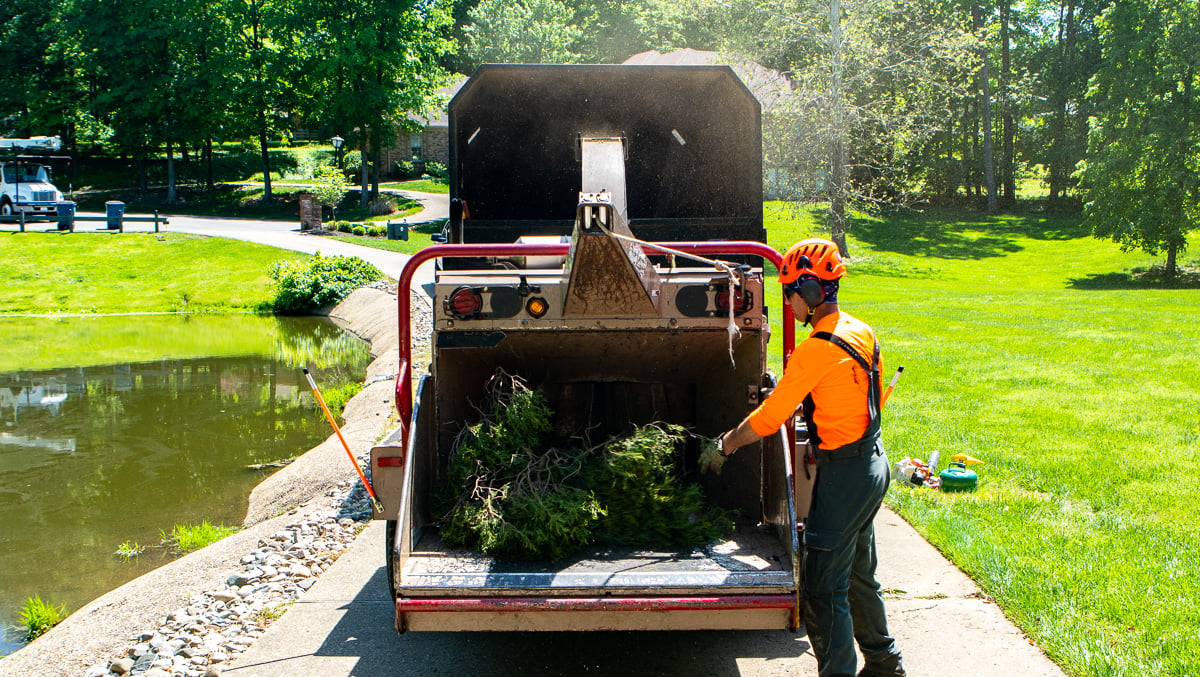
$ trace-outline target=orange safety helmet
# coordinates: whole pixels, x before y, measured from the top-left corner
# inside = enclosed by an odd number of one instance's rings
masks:
[[[845,275],[846,269],[837,246],[831,241],[821,238],[810,238],[797,243],[787,250],[783,258],[778,281],[785,285],[794,283],[803,275],[812,275],[824,281],[837,281]]]

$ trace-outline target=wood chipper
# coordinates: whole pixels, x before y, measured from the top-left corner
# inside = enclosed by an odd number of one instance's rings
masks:
[[[566,66],[483,66],[450,103],[452,211],[447,243],[422,250],[408,263],[399,280],[401,364],[396,394],[402,429],[371,452],[372,481],[383,508],[374,518],[387,520],[386,556],[398,631],[796,628],[798,624],[800,555],[793,495],[793,439],[788,427],[731,457],[720,474],[690,473],[711,503],[737,512],[734,530],[719,541],[689,548],[589,546],[556,561],[510,561],[446,545],[432,495],[446,473],[456,437],[471,422],[488,379],[499,370],[518,375],[545,394],[557,429],[597,436],[620,434],[632,426],[664,420],[710,438],[728,429],[758,405],[762,389],[774,385],[766,369],[768,325],[761,261],[781,262],[777,252],[763,243],[758,103],[728,67]],[[413,393],[408,299],[416,269],[429,260],[440,261],[433,285],[432,360]],[[785,352],[793,343],[789,308],[784,307]]]

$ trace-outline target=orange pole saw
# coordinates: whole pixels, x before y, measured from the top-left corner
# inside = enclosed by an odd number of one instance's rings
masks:
[[[343,446],[367,492],[377,513],[382,513],[384,509],[356,459],[330,411],[313,378],[308,369],[304,367],[303,372],[314,394],[316,399]]]

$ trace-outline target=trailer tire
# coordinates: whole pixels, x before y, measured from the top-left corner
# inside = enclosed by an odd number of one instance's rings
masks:
[[[0,215],[9,216],[13,214],[13,207],[11,203],[7,197],[0,201]]]
[[[389,591],[393,601],[397,598],[396,583],[394,575],[395,557],[395,548],[397,525],[397,520],[387,520],[385,531],[385,549],[386,567]]]

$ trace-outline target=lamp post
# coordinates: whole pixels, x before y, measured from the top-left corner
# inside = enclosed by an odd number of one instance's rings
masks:
[[[342,137],[336,135],[330,139],[335,151],[336,160],[338,169],[342,170],[342,160],[341,151],[344,141]]]

